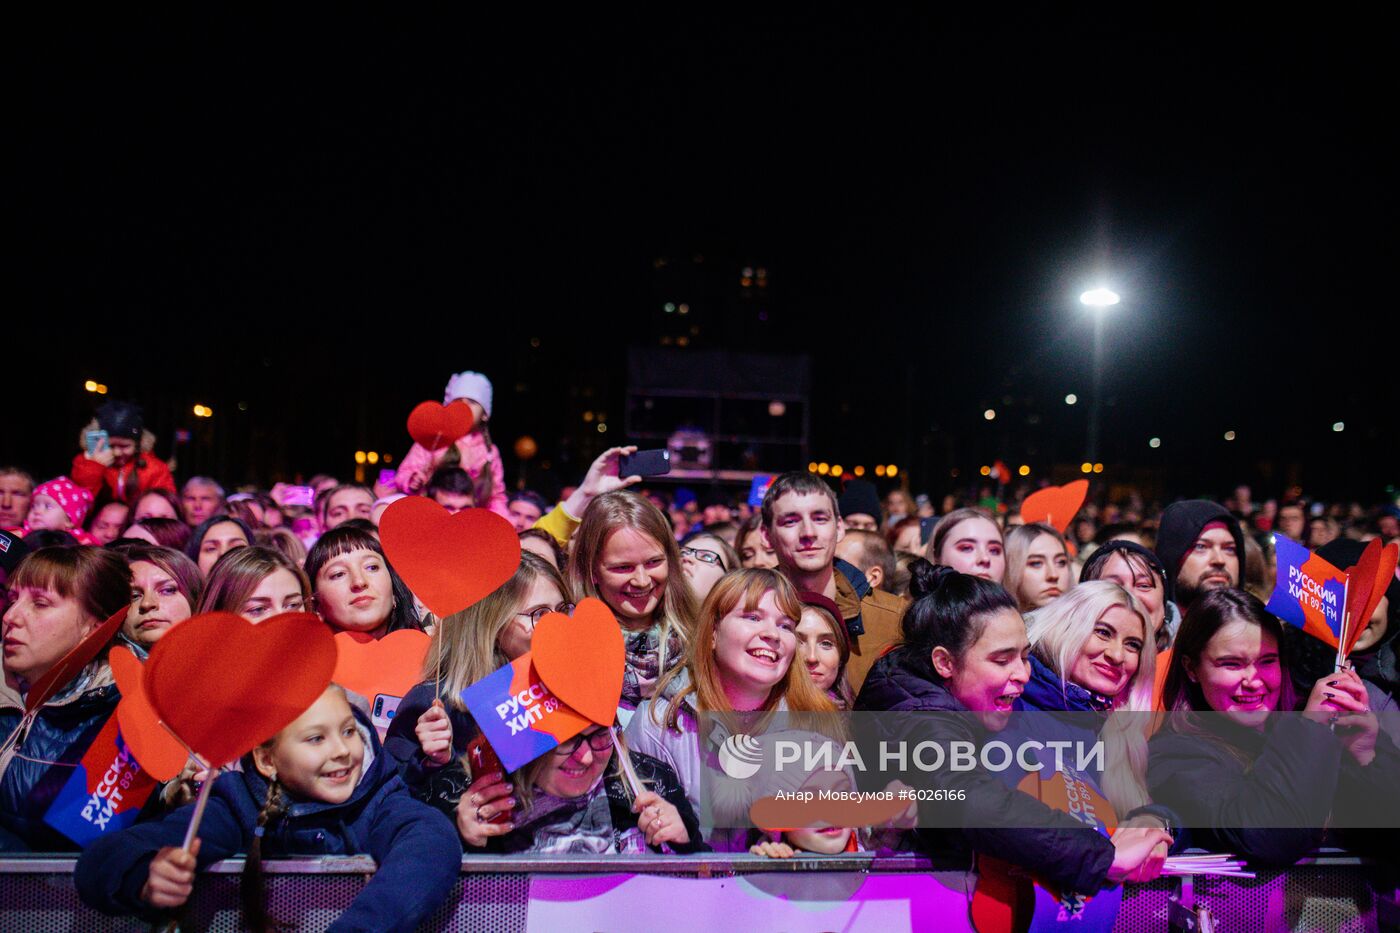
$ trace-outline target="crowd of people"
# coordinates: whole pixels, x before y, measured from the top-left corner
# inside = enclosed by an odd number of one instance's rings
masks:
[[[229,490],[209,476],[177,479],[153,451],[137,405],[111,401],[98,410],[67,475],[39,481],[19,466],[0,466],[0,565],[5,683],[0,700],[0,851],[72,852],[75,847],[43,818],[120,697],[103,653],[27,716],[24,699],[62,657],[115,613],[127,612],[114,640],[143,658],[168,631],[196,614],[226,610],[256,622],[289,611],[313,611],[332,629],[377,638],[407,628],[432,635],[422,681],[403,697],[382,741],[362,698],[333,684],[312,708],[216,780],[197,848],[179,847],[195,786],[210,776],[192,766],[150,799],[136,825],[98,840],[81,854],[76,879],[83,900],[105,911],[150,916],[185,904],[200,866],[246,852],[245,915],[255,928],[268,922],[257,875],[267,855],[372,854],[380,870],[343,919],[346,929],[412,928],[448,897],[462,853],[677,853],[749,850],[774,857],[885,848],[1007,863],[1075,896],[1156,878],[1170,849],[1187,844],[1231,852],[1258,864],[1287,865],[1329,840],[1385,854],[1364,832],[1328,831],[1333,816],[1394,784],[1400,756],[1381,714],[1396,708],[1400,586],[1394,579],[1341,670],[1329,648],[1264,609],[1274,585],[1274,534],[1298,541],[1341,568],[1357,562],[1366,540],[1400,538],[1400,508],[1307,502],[1298,490],[1258,504],[1244,486],[1225,500],[1087,502],[1067,529],[1019,520],[1019,492],[932,503],[928,497],[800,471],[776,475],[758,508],[716,489],[701,496],[618,472],[626,447],[607,450],[558,502],[508,485],[489,431],[493,394],[487,377],[470,371],[452,376],[443,401],[467,400],[476,418],[473,431],[441,451],[415,446],[373,487],[317,475],[306,484]],[[705,825],[701,773],[725,734],[714,723],[742,715],[925,712],[976,714],[932,720],[944,739],[974,739],[1003,729],[1020,710],[1085,713],[1116,765],[1091,778],[1117,814],[1109,829],[1088,826],[987,773],[923,775],[929,788],[966,790],[983,816],[955,829],[809,826],[777,833]],[[615,731],[594,726],[511,774],[486,753],[461,691],[529,650],[536,623],[591,596],[608,605],[624,635],[625,669]],[[376,528],[385,509],[403,496],[427,496],[449,511],[488,508],[513,523],[523,554],[511,579],[469,608],[441,619],[430,615],[387,559]],[[1311,811],[1282,830],[1269,818],[1302,798]]]

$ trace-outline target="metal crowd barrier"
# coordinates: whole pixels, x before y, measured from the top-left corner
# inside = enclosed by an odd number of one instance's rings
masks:
[[[774,860],[747,855],[464,858],[459,886],[423,929],[429,931],[628,931],[867,930],[966,930],[972,876],[913,856],[886,857],[864,854]],[[1397,930],[1396,881],[1390,870],[1339,852],[1324,852],[1286,871],[1261,871],[1255,880],[1216,878],[1167,879],[1126,889],[1115,930],[1130,933],[1169,929],[1169,917],[1190,930],[1197,908],[1206,907],[1218,933],[1263,933]],[[140,920],[106,917],[81,905],[72,884],[73,858],[26,856],[0,859],[0,930],[21,933],[92,933],[147,930]],[[322,932],[351,901],[374,872],[374,861],[366,857],[267,861],[267,900],[272,915],[296,931]],[[242,931],[237,887],[243,861],[236,859],[215,864],[199,880],[183,930]]]

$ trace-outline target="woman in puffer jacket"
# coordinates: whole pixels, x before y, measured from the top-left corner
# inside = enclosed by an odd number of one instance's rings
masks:
[[[131,601],[131,574],[125,559],[119,553],[91,547],[43,548],[26,557],[9,582],[10,604],[3,618],[4,683],[0,693],[0,789],[0,851],[71,851],[75,845],[44,822],[45,814],[120,699],[103,651],[34,711],[26,715],[25,698],[70,650]]]
[[[1031,646],[1015,601],[1000,585],[920,560],[912,564],[911,594],[917,599],[903,619],[903,642],[875,663],[857,698],[855,710],[907,712],[918,716],[880,717],[890,733],[877,737],[887,742],[935,742],[946,749],[959,740],[977,746],[1005,727],[1031,676],[1027,661]],[[1124,880],[1151,881],[1160,870],[1163,854],[1158,847],[1172,838],[1160,828],[1120,828],[1110,839],[1067,813],[1054,810],[1033,797],[1006,785],[996,774],[978,769],[959,771],[907,771],[899,777],[912,786],[946,793],[959,802],[958,826],[949,826],[949,803],[933,802],[925,825],[941,824],[949,828],[919,830],[916,847],[932,852],[988,855],[1023,868],[1063,891],[1086,896]]]

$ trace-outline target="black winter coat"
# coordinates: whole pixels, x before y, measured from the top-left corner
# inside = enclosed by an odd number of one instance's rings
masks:
[[[1380,818],[1376,808],[1394,797],[1395,782],[1400,776],[1400,755],[1383,732],[1378,739],[1375,758],[1367,767],[1360,767],[1327,726],[1293,714],[1273,714],[1262,731],[1229,724],[1218,713],[1203,721],[1212,734],[1199,734],[1162,730],[1149,743],[1148,789],[1154,800],[1172,807],[1178,813],[1195,847],[1233,853],[1256,865],[1289,866],[1324,844],[1325,827],[1334,819],[1355,826]]]
[[[926,802],[920,807],[939,807],[939,817],[946,822],[950,806],[961,806],[963,826],[959,829],[923,829],[916,834],[920,846],[932,853],[981,853],[1025,868],[1064,891],[1090,895],[1106,885],[1115,854],[1112,842],[1068,814],[1051,809],[1029,795],[1007,786],[998,776],[981,770],[956,772],[945,768],[934,771],[908,770],[900,778],[913,787],[965,792],[961,804]],[[869,673],[855,704],[855,710],[961,714],[912,716],[890,721],[891,733],[879,737],[885,741],[934,741],[946,748],[953,740],[979,743],[990,735],[943,686],[930,680],[908,664],[902,650],[897,649],[879,660]],[[889,775],[882,773],[877,779],[882,785]]]

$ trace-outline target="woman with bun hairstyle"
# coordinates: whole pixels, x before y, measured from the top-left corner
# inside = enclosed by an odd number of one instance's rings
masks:
[[[1173,808],[1190,831],[1192,845],[1233,853],[1259,865],[1289,866],[1324,843],[1324,827],[1395,826],[1394,787],[1400,776],[1400,755],[1369,708],[1366,685],[1351,668],[1324,674],[1313,684],[1300,713],[1284,654],[1282,625],[1257,598],[1239,589],[1222,588],[1204,592],[1193,602],[1177,634],[1163,697],[1169,716],[1149,744],[1149,786],[1154,799]]]
[[[72,851],[74,844],[43,821],[45,814],[120,699],[103,648],[91,662],[67,679],[28,721],[24,704],[29,691],[57,666],[63,657],[113,615],[124,610],[131,601],[131,573],[124,558],[115,551],[90,547],[43,548],[27,555],[8,582],[9,605],[3,616],[4,678],[0,693],[0,851]]]
[[[885,739],[899,741],[900,730],[917,730],[903,740],[980,743],[1005,728],[1030,679],[1030,641],[1014,600],[998,584],[917,560],[912,566],[911,594],[916,600],[903,617],[903,641],[874,665],[857,699],[855,710],[939,713],[935,716],[881,718],[896,734]],[[1170,836],[1160,829],[1120,828],[1110,839],[1066,813],[1053,809],[987,771],[907,770],[901,778],[911,786],[962,794],[961,828],[920,830],[915,834],[919,848],[986,855],[1021,867],[1064,892],[1088,895],[1125,880],[1150,881],[1158,875]],[[929,821],[946,825],[947,813]]]
[[[979,508],[960,508],[942,516],[935,526],[925,552],[926,559],[935,566],[948,566],[954,570],[1001,584],[1006,570],[1005,547],[1001,529],[989,513]]]

